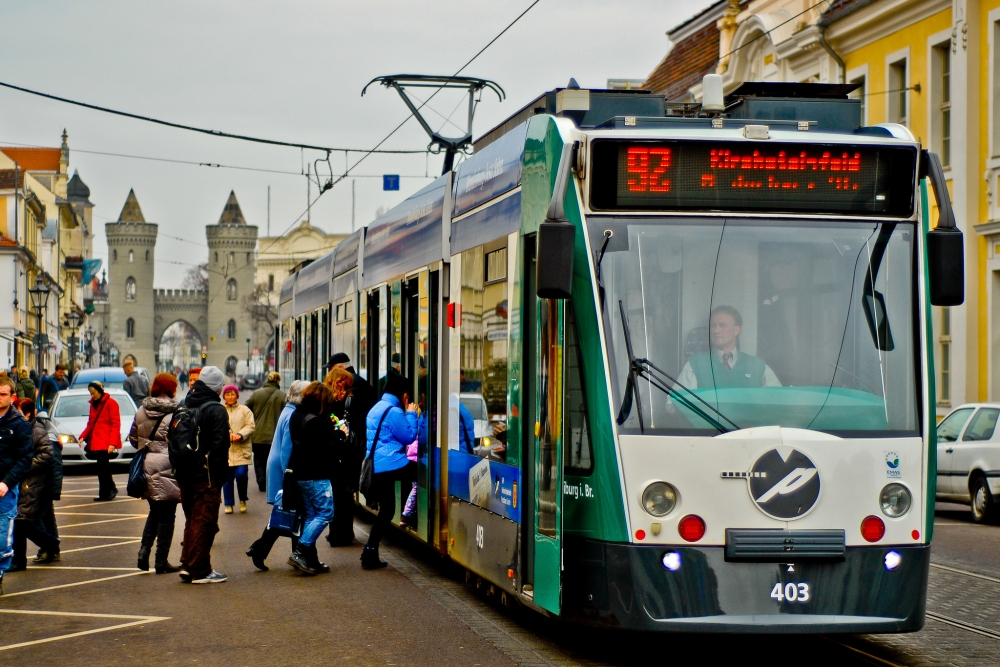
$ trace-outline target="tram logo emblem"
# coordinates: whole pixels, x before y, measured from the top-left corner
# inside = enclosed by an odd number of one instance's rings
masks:
[[[899,454],[895,451],[885,451],[886,473],[887,478],[901,478],[900,461]]]
[[[802,452],[783,446],[780,451],[773,448],[760,456],[748,472],[722,472],[722,478],[746,479],[752,501],[765,514],[778,520],[794,520],[806,515],[815,505],[820,495],[821,485],[818,470],[813,462]]]

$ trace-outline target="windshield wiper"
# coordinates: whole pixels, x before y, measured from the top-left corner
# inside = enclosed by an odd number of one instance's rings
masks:
[[[640,432],[644,432],[641,398],[637,380],[641,378],[682,404],[722,433],[726,433],[733,429],[739,430],[738,425],[687,387],[645,358],[637,358],[633,351],[629,326],[623,303],[620,299],[619,305],[627,353],[629,360],[629,372],[621,406],[617,419],[618,425],[623,425],[630,415],[632,407],[633,395],[638,408],[638,417],[640,425]],[[708,415],[702,408],[695,404],[684,394],[679,389],[685,392],[733,427],[732,429],[727,428],[718,420]]]
[[[613,230],[607,229],[604,232],[604,241],[600,250],[599,256],[596,263],[596,279],[598,286],[600,304],[602,314],[604,310],[605,294],[605,289],[603,285],[602,274],[602,263],[609,243],[613,234]]]

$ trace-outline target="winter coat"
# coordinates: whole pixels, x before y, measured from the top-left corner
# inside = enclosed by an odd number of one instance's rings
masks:
[[[138,450],[147,449],[144,464],[147,486],[142,498],[149,500],[175,502],[180,502],[180,488],[175,476],[169,458],[167,438],[172,414],[177,408],[177,400],[167,397],[147,397],[137,412],[128,437],[130,443]],[[161,420],[154,434],[151,430],[158,420]]]
[[[25,420],[19,411],[11,406],[0,419],[0,480],[10,489],[16,488],[27,474],[30,469],[34,452],[34,448],[31,425]]]
[[[253,412],[247,406],[238,404],[231,407],[227,405],[224,406],[227,410],[231,433],[238,434],[241,439],[236,442],[231,442],[228,457],[230,467],[252,464],[252,446],[251,437],[255,430],[255,424]]]
[[[16,387],[16,393],[18,398],[22,400],[26,399],[35,400],[36,388],[33,382],[30,378],[23,378],[18,381]]]
[[[61,493],[63,485],[63,478],[64,474],[63,463],[63,444],[55,436],[54,441],[53,453],[55,462],[50,470],[49,481],[51,492],[51,497],[53,501],[57,501],[61,499]]]
[[[286,400],[285,392],[280,390],[278,383],[269,380],[260,388],[254,391],[250,398],[246,402],[246,407],[252,410],[255,425],[252,438],[252,444],[268,444],[272,442],[277,421],[283,410]]]
[[[41,518],[52,503],[52,470],[56,463],[54,450],[58,448],[58,443],[54,435],[50,435],[43,424],[36,419],[31,423],[34,454],[28,474],[21,480],[18,502],[18,518],[35,521]]]
[[[109,394],[105,393],[99,399],[90,401],[90,412],[87,425],[80,437],[80,442],[89,442],[91,451],[106,451],[111,447],[121,449],[120,414],[119,405]]]
[[[368,414],[367,423],[366,451],[371,450],[383,413],[388,412],[380,431],[378,442],[374,450],[374,472],[379,473],[400,469],[409,463],[405,448],[417,438],[417,412],[406,412],[401,408],[399,399],[386,392]]]
[[[124,391],[129,394],[137,406],[141,406],[144,399],[149,395],[149,385],[145,378],[139,373],[134,370],[131,375],[127,376],[123,384]]]
[[[267,504],[275,504],[277,494],[282,491],[284,471],[288,468],[292,450],[292,445],[290,427],[290,419],[295,412],[297,406],[290,403],[286,403],[276,423],[272,445],[268,455],[266,480],[267,498]]]
[[[292,442],[292,451],[288,466],[295,480],[332,480],[337,474],[345,440],[343,433],[336,428],[328,415],[318,415],[314,413],[308,413],[300,406],[292,416],[289,424]]]
[[[200,409],[200,445],[207,458],[207,468],[201,467],[194,469],[176,471],[177,479],[184,483],[192,483],[209,481],[214,487],[221,487],[228,477],[229,471],[228,453],[230,446],[229,434],[230,430],[228,414],[218,394],[209,388],[199,379],[185,398],[185,404],[188,409]]]
[[[351,429],[360,439],[366,431],[366,422],[368,414],[377,401],[377,397],[373,388],[365,379],[356,373],[353,367],[347,367],[346,370],[352,373],[353,377],[351,392],[351,403],[349,413],[346,417]]]

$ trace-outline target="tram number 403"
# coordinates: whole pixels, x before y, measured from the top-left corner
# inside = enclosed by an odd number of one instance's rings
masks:
[[[774,585],[770,597],[780,602],[795,602],[804,603],[810,600],[811,594],[809,584],[805,583],[788,583],[783,585],[779,582]]]

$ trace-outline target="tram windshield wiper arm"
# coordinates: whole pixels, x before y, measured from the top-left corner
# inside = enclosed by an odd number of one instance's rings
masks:
[[[620,299],[619,306],[625,340],[627,354],[629,358],[629,373],[621,407],[617,419],[619,425],[623,424],[628,418],[631,412],[633,396],[638,407],[638,416],[640,424],[640,431],[645,432],[642,414],[641,398],[637,381],[642,378],[692,411],[722,433],[740,429],[738,425],[687,387],[647,359],[636,357],[633,351],[629,326],[623,303]],[[719,417],[722,421],[713,418],[700,406],[689,398],[690,396]],[[723,425],[722,420],[733,426],[732,430]]]

